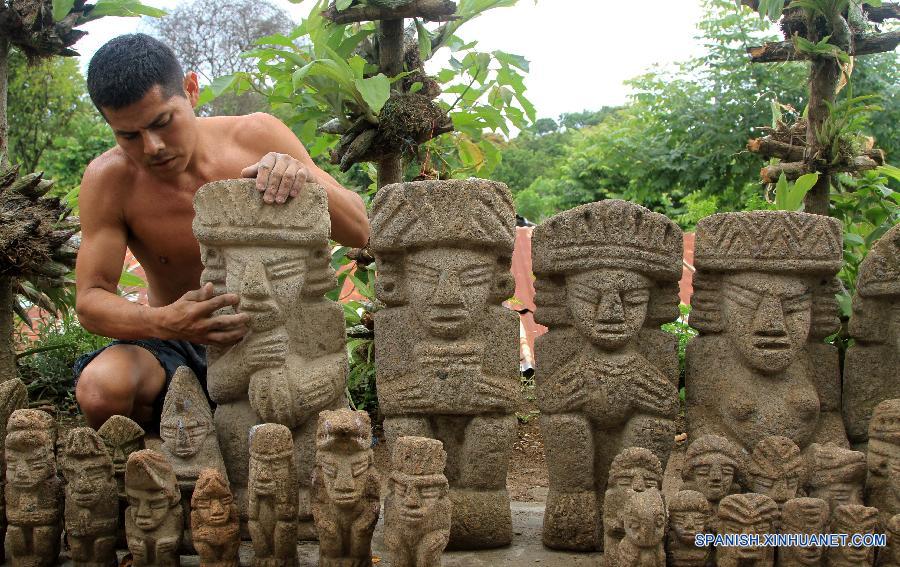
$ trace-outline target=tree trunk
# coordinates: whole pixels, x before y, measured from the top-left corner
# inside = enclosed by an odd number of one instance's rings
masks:
[[[14,297],[12,279],[8,277],[0,277],[0,382],[15,377],[15,351],[13,343],[14,319],[13,305]]]
[[[8,130],[7,107],[8,73],[9,39],[0,35],[0,167],[5,167],[8,163]]]
[[[403,70],[404,38],[403,19],[382,20],[378,25],[379,65],[380,71],[390,78],[400,74]],[[386,156],[379,160],[377,167],[378,173],[377,185],[379,189],[389,184],[403,182],[402,160],[400,155],[395,154]],[[400,84],[399,80],[396,84]]]

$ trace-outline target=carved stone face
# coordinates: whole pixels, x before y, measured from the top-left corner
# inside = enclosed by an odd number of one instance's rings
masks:
[[[445,339],[461,338],[469,332],[476,322],[478,316],[487,304],[494,277],[496,259],[494,254],[488,252],[453,248],[415,250],[406,257],[406,287],[408,304],[417,306],[416,312],[423,327],[432,336]]]
[[[256,333],[271,330],[281,325],[290,318],[292,309],[299,303],[307,269],[306,264],[307,252],[304,248],[228,246],[224,248],[226,260],[226,287],[228,292],[238,294],[240,298],[239,311],[248,314],[250,318],[249,327]]]
[[[127,491],[128,503],[131,509],[136,526],[143,531],[152,531],[159,527],[168,516],[171,503],[168,497],[160,490],[152,490],[129,487]]]
[[[276,496],[282,479],[286,479],[290,477],[292,456],[287,455],[281,456],[255,455],[251,454],[249,465],[249,485],[253,487],[256,495],[265,497]]]
[[[329,498],[337,507],[352,507],[361,499],[366,487],[371,460],[368,452],[364,451],[353,453],[342,453],[326,451],[320,451],[317,457],[323,474],[324,485]]]
[[[811,488],[809,496],[822,499],[829,503],[830,508],[832,512],[839,506],[844,505],[859,505],[863,504],[863,488],[861,484],[855,483],[836,482],[831,484]]]
[[[791,560],[793,564],[812,567],[821,566],[825,548],[818,546],[811,546],[809,547],[780,547],[778,553],[782,555],[786,560]]]
[[[129,455],[143,448],[143,437],[138,437],[127,440],[119,444],[112,444],[109,439],[104,437],[103,440],[112,459],[116,476],[122,479],[124,474]]]
[[[100,502],[109,489],[107,485],[116,483],[114,479],[110,477],[107,463],[101,458],[85,459],[65,465],[65,476],[70,497],[78,505],[85,508],[91,508]]]
[[[737,534],[765,534],[771,531],[771,523],[761,518],[754,521],[752,520],[748,522],[722,521],[720,527],[720,533]],[[733,557],[746,560],[762,560],[766,558],[768,551],[766,547],[760,546],[758,547],[741,547],[723,548]]]
[[[197,419],[187,414],[175,414],[163,418],[160,425],[160,434],[163,441],[172,454],[182,458],[188,458],[194,456],[202,447],[204,441],[211,431],[210,425],[207,421]]]
[[[879,439],[870,438],[867,453],[867,477],[866,484],[872,489],[880,490],[890,487],[896,496],[900,497],[900,447]]]
[[[639,514],[624,519],[624,526],[626,537],[639,547],[653,547],[659,545],[664,536],[666,521],[665,513],[659,509],[653,513]]]
[[[441,475],[429,475],[417,476],[394,472],[391,477],[389,488],[394,497],[394,501],[398,509],[401,519],[410,523],[417,523],[427,519],[436,503],[446,492],[445,478]]]
[[[631,490],[635,492],[642,492],[654,488],[659,488],[659,477],[652,471],[639,467],[635,467],[626,470],[610,478],[610,488],[614,487],[625,490]]]
[[[776,373],[785,370],[797,357],[809,335],[811,320],[811,296],[808,286],[798,278],[766,273],[745,272],[724,276],[722,289],[723,297],[722,306],[725,331],[744,361],[751,367],[763,373]]]
[[[623,347],[635,337],[645,321],[650,294],[650,281],[639,274],[627,271],[611,269],[596,269],[567,276],[567,305],[577,330],[599,348],[606,350],[615,350]]]
[[[706,513],[699,511],[686,510],[670,513],[670,530],[673,534],[675,539],[683,545],[690,546],[694,546],[695,539],[695,535],[706,531],[708,516]]]
[[[724,455],[716,453],[706,453],[697,457],[693,469],[693,476],[697,491],[701,493],[711,502],[716,502],[728,495],[733,482],[736,470],[732,459]]]
[[[755,493],[764,494],[773,499],[780,507],[790,499],[796,497],[800,484],[800,480],[799,476],[793,476],[777,478],[771,478],[761,475],[750,475],[750,491]]]
[[[25,489],[35,488],[41,483],[52,477],[56,472],[51,452],[44,447],[35,450],[21,451],[7,446],[6,451],[6,458],[7,482],[16,488]]]
[[[229,494],[216,494],[192,499],[192,507],[199,516],[200,521],[204,526],[219,527],[226,525],[230,519],[231,507],[233,503],[233,497]]]

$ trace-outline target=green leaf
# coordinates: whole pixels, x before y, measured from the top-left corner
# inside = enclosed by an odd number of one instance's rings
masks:
[[[466,166],[474,167],[476,171],[482,168],[484,164],[484,156],[481,149],[466,136],[460,137],[460,142],[458,150],[460,158]]]
[[[422,82],[418,81],[417,81],[410,86],[409,92],[411,93],[415,93],[420,91],[423,87],[424,86]]]
[[[165,11],[157,8],[145,5],[136,0],[100,0],[88,14],[88,19],[96,19],[102,17],[112,16],[125,17],[138,17],[143,15],[153,17],[161,17],[165,15]]]
[[[419,19],[414,18],[418,34],[418,39],[419,55],[422,62],[426,61],[432,56],[431,35]]]
[[[54,21],[61,21],[67,15],[74,5],[74,0],[53,0],[52,5],[52,16]]]
[[[130,272],[123,270],[120,276],[119,285],[125,287],[146,287],[146,283],[143,279],[136,275]]]
[[[210,86],[213,95],[217,97],[233,86],[239,75],[238,73],[231,74],[220,77],[213,80]]]
[[[890,177],[899,182],[900,182],[900,168],[889,164],[885,164],[884,166],[879,167],[876,171],[880,173],[884,174]]]
[[[497,50],[493,52],[494,57],[500,62],[517,68],[525,72],[529,72],[530,68],[530,64],[526,57]]]
[[[788,182],[784,173],[782,172],[776,185],[776,196],[775,203],[778,210],[790,210],[787,208],[788,196]]]
[[[390,96],[390,80],[382,73],[380,73],[373,77],[365,79],[355,79],[354,84],[373,113],[379,113]]]
[[[351,5],[353,0],[336,0],[335,6],[338,11],[342,11],[347,9]]]
[[[817,182],[819,177],[819,173],[811,173],[802,176],[795,182],[790,192],[788,206],[788,210],[794,211],[799,210],[807,193],[810,191]]]

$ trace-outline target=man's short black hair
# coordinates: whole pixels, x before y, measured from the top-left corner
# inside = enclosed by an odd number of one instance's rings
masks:
[[[146,34],[139,33],[118,36],[105,44],[94,54],[89,64],[87,75],[87,84],[90,98],[101,113],[103,108],[120,109],[135,103],[142,99],[154,86],[159,85],[167,98],[177,95],[184,96],[183,85],[184,73],[172,49],[158,40]]]

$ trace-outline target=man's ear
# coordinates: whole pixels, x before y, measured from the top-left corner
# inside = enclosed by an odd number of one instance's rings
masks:
[[[194,71],[190,71],[185,74],[183,82],[184,91],[192,107],[195,107],[199,98],[199,94],[200,90],[197,75]]]

